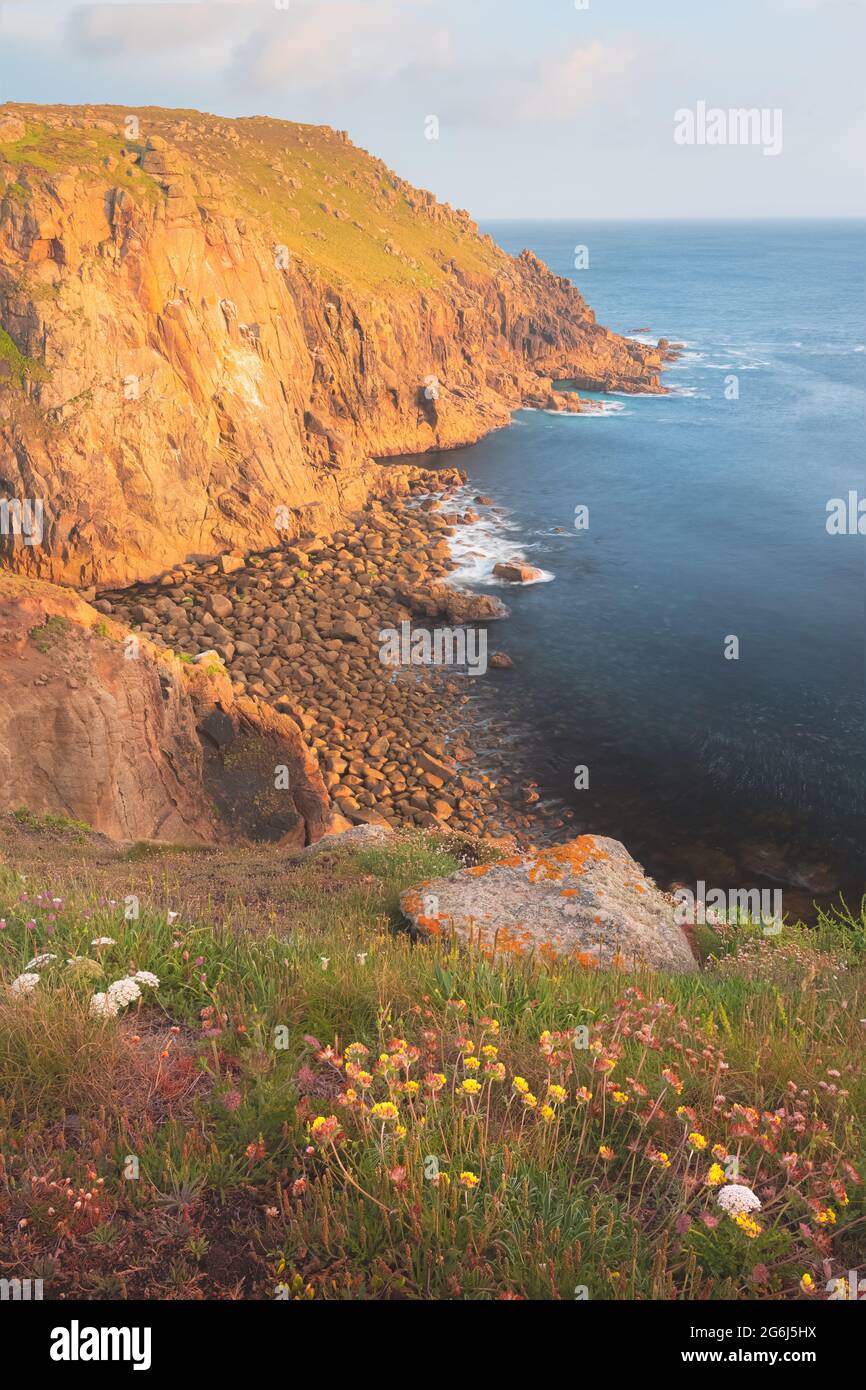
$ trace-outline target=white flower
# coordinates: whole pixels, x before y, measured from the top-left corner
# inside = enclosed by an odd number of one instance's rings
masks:
[[[321,956],[320,959],[323,971],[327,970],[330,960],[331,959],[325,956]]]
[[[91,1015],[101,1017],[113,1017],[117,1015],[120,1005],[116,997],[106,993],[102,992],[93,995],[90,1000],[89,1011]]]
[[[134,974],[131,978],[140,984],[155,988],[158,988],[160,984],[159,978],[151,972],[144,970],[140,970]]]
[[[116,1000],[119,1008],[124,1007],[134,1001],[141,998],[141,990],[133,977],[125,977],[110,983],[107,992],[112,999]]]
[[[747,1186],[738,1184],[732,1184],[722,1188],[718,1193],[717,1199],[719,1207],[733,1218],[743,1213],[761,1209],[761,1201],[753,1191]]]
[[[40,977],[37,973],[29,973],[25,972],[17,976],[10,984],[10,991],[15,994],[24,994],[32,992],[36,985],[39,983]]]
[[[29,971],[33,969],[40,969],[51,961],[57,959],[56,955],[52,953],[43,953],[33,958],[26,966],[24,970]]]
[[[104,937],[99,937],[92,940],[90,944],[95,947],[106,946],[112,946],[116,944],[116,941],[112,938],[106,936]]]
[[[167,916],[168,924],[170,925],[179,917],[179,913],[175,911],[168,911]]]

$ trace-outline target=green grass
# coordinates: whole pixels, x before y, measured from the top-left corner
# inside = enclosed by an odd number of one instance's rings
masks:
[[[159,1296],[168,1283],[180,1295],[275,1297],[279,1285],[293,1298],[637,1299],[798,1298],[804,1273],[826,1298],[827,1280],[863,1262],[866,1077],[863,1064],[863,970],[854,959],[864,920],[843,909],[810,937],[804,928],[736,971],[739,943],[695,977],[608,974],[529,958],[491,958],[437,943],[416,945],[398,928],[400,891],[459,865],[466,846],[456,838],[413,835],[361,850],[346,848],[274,863],[274,897],[257,906],[254,874],[229,850],[193,855],[176,846],[134,848],[114,865],[109,889],[84,865],[47,883],[0,872],[0,979],[11,981],[40,951],[53,953],[32,995],[0,994],[0,1149],[10,1157],[0,1186],[13,1272],[33,1275],[35,1260],[48,1262],[48,1296]],[[750,1235],[722,1213],[708,1180],[715,1144],[761,1197],[760,1229]],[[153,971],[161,983],[116,1019],[90,1017],[86,998],[132,969]],[[94,1189],[89,1211],[58,1212],[55,1182]],[[223,894],[208,907],[190,896],[196,872]],[[394,1104],[398,1119],[377,1118],[372,1103]],[[442,1090],[430,1091],[425,1076],[443,1075]],[[351,1042],[370,1050],[352,1061]],[[237,873],[236,898],[223,887]],[[139,1176],[123,1176],[131,1155]],[[502,1064],[501,1082],[484,1069]]]

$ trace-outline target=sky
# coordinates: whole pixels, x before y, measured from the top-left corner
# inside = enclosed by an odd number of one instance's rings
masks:
[[[119,0],[108,5],[69,0],[0,0],[0,101],[193,107],[224,115],[265,115],[339,127],[410,181],[480,218],[670,218],[863,216],[866,212],[866,86],[862,74],[866,44],[866,0],[343,0]],[[701,143],[696,123],[693,143],[677,143],[675,131],[701,102],[708,108],[765,110],[765,139],[737,144],[734,126],[720,126],[726,143]]]

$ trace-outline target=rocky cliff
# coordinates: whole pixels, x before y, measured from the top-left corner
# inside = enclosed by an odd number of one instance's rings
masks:
[[[297,849],[349,824],[333,810],[316,760],[294,720],[251,697],[236,698],[229,679],[216,658],[195,666],[105,618],[69,590],[27,577],[0,572],[0,811],[26,808],[29,812],[81,820],[114,839],[159,839],[196,844],[250,838]]]
[[[260,118],[227,120],[186,110],[0,106],[0,498],[43,504],[42,518],[3,515],[0,556],[12,568],[83,587],[150,577],[189,557],[270,546],[283,537],[331,528],[369,497],[404,490],[409,470],[373,462],[379,458],[465,444],[502,425],[519,404],[575,406],[575,397],[552,396],[552,379],[564,378],[593,389],[658,390],[661,355],[601,328],[571,282],[555,276],[529,252],[511,259],[460,212],[406,183],[339,132]]]

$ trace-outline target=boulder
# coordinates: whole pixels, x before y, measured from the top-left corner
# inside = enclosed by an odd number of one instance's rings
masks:
[[[541,950],[572,958],[589,967],[632,969],[641,966],[672,973],[693,973],[698,969],[684,931],[674,922],[674,906],[645,875],[618,840],[584,834],[566,843],[458,871],[447,877],[430,880],[402,895],[401,908],[416,935],[447,932],[489,951],[495,948],[521,954]]]
[[[458,625],[473,622],[483,622],[507,618],[510,612],[499,599],[492,595],[471,593],[441,582],[427,583],[423,588],[405,588],[398,591],[397,598],[400,603],[404,603],[412,612],[430,618],[443,617],[449,622]]]
[[[514,560],[506,562],[501,562],[496,564],[493,571],[494,575],[513,583],[527,583],[536,582],[543,578],[543,572],[539,569],[522,561]]]

